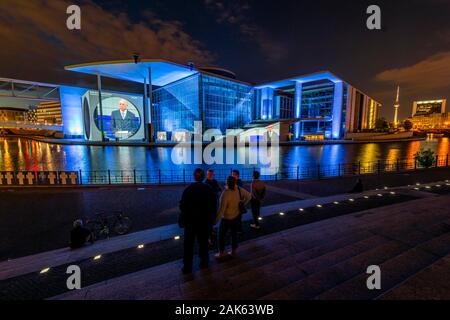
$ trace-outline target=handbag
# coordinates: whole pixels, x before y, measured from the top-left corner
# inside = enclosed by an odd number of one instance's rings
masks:
[[[247,213],[247,208],[246,208],[244,200],[242,199],[240,187],[238,187],[240,201],[239,202],[239,211],[240,215],[242,215],[246,213]]]

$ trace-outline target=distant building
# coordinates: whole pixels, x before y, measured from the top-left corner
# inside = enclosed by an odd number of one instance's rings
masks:
[[[425,116],[433,114],[441,114],[445,113],[446,109],[446,99],[438,99],[440,100],[420,101],[414,101],[413,104],[412,113],[412,117],[419,116]]]
[[[446,113],[446,99],[438,99],[440,100],[420,101],[414,101],[412,109],[412,115],[409,119],[413,124],[413,128],[419,130],[442,129],[449,128],[450,121],[450,117],[449,113]]]
[[[62,117],[61,104],[58,102],[41,102],[36,108],[36,122],[40,124],[62,124]]]
[[[25,118],[25,114],[24,110],[20,109],[12,108],[0,108],[0,121],[3,122],[14,121],[12,122],[20,121],[24,121]]]

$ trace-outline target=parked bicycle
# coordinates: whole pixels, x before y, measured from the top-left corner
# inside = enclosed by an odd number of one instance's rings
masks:
[[[109,238],[112,232],[118,235],[122,235],[127,233],[130,231],[132,223],[131,219],[123,214],[123,212],[119,211],[109,212],[109,214],[106,212],[99,212],[95,213],[95,218],[87,220],[86,225],[91,231],[96,239]]]

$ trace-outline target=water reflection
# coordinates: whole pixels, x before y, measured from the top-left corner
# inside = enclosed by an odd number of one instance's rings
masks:
[[[114,170],[138,170],[161,169],[165,170],[182,167],[191,168],[197,165],[175,166],[172,161],[172,148],[122,147],[115,147],[68,145],[52,145],[21,138],[0,138],[0,171],[15,170],[81,170],[85,171]],[[422,148],[431,149],[440,155],[445,156],[449,151],[450,147],[449,138],[441,138],[422,141],[386,143],[346,144],[306,146],[280,147],[279,151],[280,161],[280,166],[288,167],[303,166],[319,164],[323,166],[362,161],[364,163],[387,159],[393,161],[397,159],[413,158],[415,153]],[[253,147],[247,148],[241,147],[232,156],[236,162],[237,157],[245,158],[254,157],[257,150]],[[224,164],[219,167],[225,170],[242,166]],[[185,150],[181,150],[177,157],[183,157]],[[245,167],[253,167],[254,165],[248,163]],[[229,156],[224,149],[224,157]],[[225,157],[223,163],[227,163]]]

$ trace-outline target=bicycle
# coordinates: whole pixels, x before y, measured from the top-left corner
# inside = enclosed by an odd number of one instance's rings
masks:
[[[105,238],[109,238],[111,231],[118,235],[123,235],[129,232],[131,228],[132,222],[130,218],[122,214],[124,213],[120,211],[116,211],[109,215],[104,212],[99,212],[95,213],[95,219],[87,220],[86,225],[88,229],[90,229],[93,234],[95,239]]]

